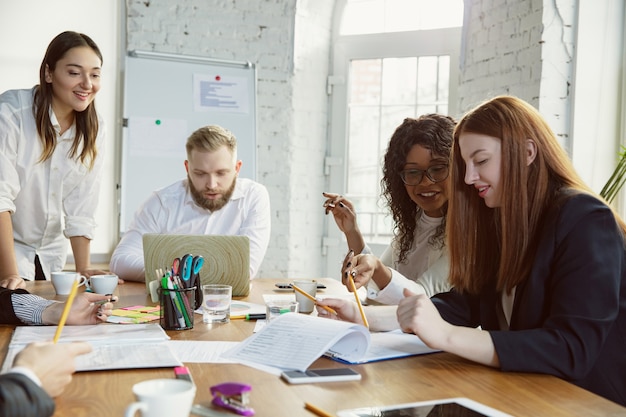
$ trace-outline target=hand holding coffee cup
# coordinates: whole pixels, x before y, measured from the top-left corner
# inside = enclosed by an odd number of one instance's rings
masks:
[[[89,279],[89,283],[93,292],[99,294],[113,294],[113,292],[116,288],[118,284],[119,279],[117,275],[113,274],[102,274],[100,275],[92,275]]]
[[[78,286],[85,285],[87,282],[87,277],[77,272],[69,271],[60,271],[56,272],[51,272],[51,281],[57,295],[69,295],[74,281],[78,281]]]

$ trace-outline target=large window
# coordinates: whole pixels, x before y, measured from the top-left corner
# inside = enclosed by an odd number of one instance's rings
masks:
[[[448,113],[448,92],[450,65],[450,56],[423,56],[419,57],[352,60],[350,66],[350,82],[348,102],[348,164],[347,189],[346,193],[359,209],[359,224],[362,232],[369,243],[388,244],[392,233],[391,219],[386,214],[386,209],[379,204],[381,169],[382,160],[390,137],[397,126],[407,117],[415,117],[427,113]]]
[[[463,0],[347,0],[340,5],[343,9],[334,46],[333,60],[331,137],[329,143],[329,160],[333,164],[329,168],[329,191],[345,194],[355,205],[359,226],[366,241],[378,255],[390,241],[393,233],[391,218],[380,196],[380,185],[382,160],[390,137],[395,129],[406,118],[432,112],[450,114],[455,112],[457,73],[463,12]],[[327,273],[334,273],[345,247],[344,240],[333,221],[329,218],[326,243],[328,260]]]

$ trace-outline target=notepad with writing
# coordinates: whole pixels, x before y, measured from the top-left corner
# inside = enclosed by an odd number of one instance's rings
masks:
[[[305,370],[320,356],[325,355],[342,362],[356,364],[433,352],[420,342],[421,346],[408,349],[408,340],[414,341],[418,338],[413,335],[400,335],[389,343],[383,334],[373,336],[364,326],[348,322],[328,319],[295,313],[282,315],[232,349],[222,354],[226,358],[243,363],[259,364],[286,370]]]
[[[150,368],[181,366],[181,362],[173,353],[167,343],[169,337],[158,324],[130,324],[122,326],[106,325],[65,326],[59,343],[63,343],[75,341],[85,341],[90,343],[93,348],[92,352],[76,357],[76,371],[88,371],[117,369]],[[3,372],[11,368],[15,357],[28,343],[51,340],[56,330],[56,326],[17,326],[14,332],[2,368]]]

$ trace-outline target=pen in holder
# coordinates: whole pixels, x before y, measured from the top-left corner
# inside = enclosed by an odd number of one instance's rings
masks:
[[[158,288],[160,307],[160,324],[163,329],[168,330],[181,330],[192,329],[194,325],[194,311],[196,286],[188,288],[178,288],[172,289]]]

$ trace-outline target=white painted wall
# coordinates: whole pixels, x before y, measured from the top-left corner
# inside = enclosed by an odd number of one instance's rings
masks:
[[[268,187],[272,204],[272,234],[269,249],[259,275],[265,277],[319,276],[322,267],[321,242],[323,217],[321,192],[324,186],[323,156],[326,152],[328,108],[326,90],[334,0],[178,0],[126,0],[126,28],[120,30],[109,23],[115,20],[117,2],[112,0],[0,0],[0,89],[30,86],[36,82],[38,66],[47,43],[57,33],[65,29],[80,30],[92,35],[102,48],[105,56],[105,81],[113,83],[100,93],[98,102],[111,127],[102,202],[98,215],[100,227],[93,245],[94,251],[105,257],[111,252],[118,219],[111,218],[114,205],[115,151],[113,142],[120,132],[115,131],[115,48],[117,35],[127,38],[127,48],[254,62],[258,69],[258,179]],[[458,93],[460,112],[496,94],[514,94],[540,107],[561,139],[570,137],[572,114],[572,69],[576,38],[571,28],[576,26],[575,0],[466,0],[467,15]],[[576,168],[604,162],[575,160]],[[110,12],[98,12],[96,6],[111,6]],[[575,145],[599,138],[583,136]],[[108,102],[105,93],[113,95]]]
[[[39,68],[49,42],[59,33],[69,30],[85,33],[97,43],[103,55],[102,87],[96,99],[97,108],[104,118],[108,134],[105,157],[104,174],[96,218],[98,225],[91,247],[94,254],[101,254],[91,258],[96,262],[105,261],[117,242],[117,231],[111,215],[116,204],[115,197],[115,160],[117,140],[115,121],[116,117],[118,44],[120,4],[119,0],[0,0],[0,92],[18,88],[30,88],[39,82]]]

